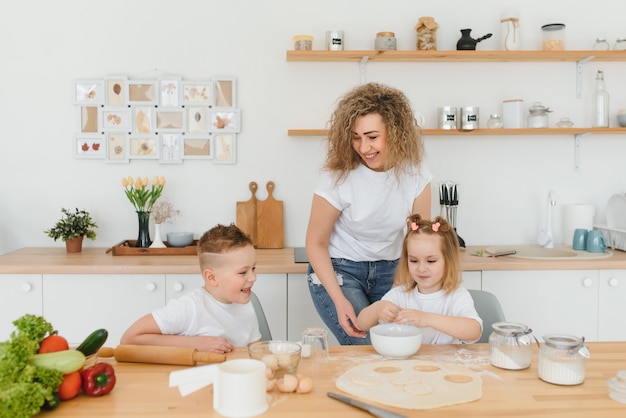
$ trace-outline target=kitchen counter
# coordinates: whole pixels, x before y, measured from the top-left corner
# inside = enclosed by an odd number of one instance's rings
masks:
[[[170,256],[115,256],[106,252],[106,248],[84,248],[82,253],[67,254],[64,247],[28,247],[0,256],[0,274],[185,274],[195,274],[200,272],[196,255]],[[524,259],[509,257],[478,257],[469,255],[484,247],[470,246],[462,251],[461,263],[463,271],[506,270],[543,270],[626,269],[626,252],[615,249],[613,255],[607,258],[570,260],[566,259],[549,260]],[[294,248],[282,249],[257,249],[257,273],[307,273],[307,263],[294,263]]]
[[[586,363],[586,378],[583,384],[574,386],[558,386],[541,381],[537,376],[537,349],[535,345],[532,366],[525,370],[513,371],[496,368],[488,363],[488,344],[458,345],[423,345],[413,358],[432,361],[461,362],[480,374],[483,382],[483,397],[477,401],[428,410],[410,410],[382,406],[410,417],[502,417],[507,416],[524,417],[561,416],[587,418],[592,416],[623,417],[626,411],[626,405],[611,399],[606,383],[619,370],[626,369],[626,342],[609,343],[587,343],[592,356]],[[76,398],[62,403],[56,410],[44,415],[51,417],[133,417],[141,416],[160,417],[221,417],[212,409],[212,387],[206,387],[183,398],[176,388],[169,388],[169,372],[185,367],[177,366],[128,363],[114,363],[118,383],[110,394],[97,398],[80,395]],[[368,416],[365,412],[327,397],[327,391],[342,393],[333,383],[348,368],[365,362],[383,360],[370,346],[330,346],[330,360],[315,368],[307,358],[301,361],[298,372],[312,377],[316,385],[311,394],[282,394],[275,389],[269,395],[269,410],[262,417],[312,417],[326,416],[361,417]],[[245,349],[240,348],[228,355],[228,359],[248,357]]]

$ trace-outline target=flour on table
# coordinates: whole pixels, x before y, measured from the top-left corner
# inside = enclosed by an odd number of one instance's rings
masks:
[[[387,360],[354,366],[339,376],[336,382],[336,388],[367,401],[373,401],[381,404],[408,409],[429,409],[474,401],[482,397],[482,381],[479,375],[463,365],[451,363],[419,360]]]

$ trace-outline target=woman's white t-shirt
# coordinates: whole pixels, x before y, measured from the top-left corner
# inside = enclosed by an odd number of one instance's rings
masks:
[[[206,336],[223,337],[236,347],[242,347],[251,342],[261,339],[257,318],[251,301],[245,304],[233,303],[228,304],[217,301],[214,297],[203,288],[198,288],[176,299],[172,299],[163,307],[153,311],[152,315],[163,334],[194,336]]]
[[[324,199],[342,213],[334,226],[330,239],[329,250],[331,258],[343,258],[354,261],[396,260],[400,256],[407,218],[411,214],[414,201],[423,191],[432,178],[430,171],[424,167],[416,167],[410,172],[401,176],[399,182],[393,170],[385,172],[376,172],[361,164],[357,168],[351,171],[343,182],[337,185],[332,172],[322,171],[319,183],[315,193]]]
[[[404,309],[411,309],[451,316],[472,318],[478,321],[481,325],[482,331],[482,320],[479,316],[475,308],[473,300],[468,290],[460,286],[454,291],[447,296],[443,290],[428,294],[421,293],[415,288],[407,292],[403,286],[396,286],[383,296],[381,300],[387,300]],[[422,328],[424,344],[448,344],[471,343],[477,342],[479,338],[475,340],[460,340],[429,327]]]

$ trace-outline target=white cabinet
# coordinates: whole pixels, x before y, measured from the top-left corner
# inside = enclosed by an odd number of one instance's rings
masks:
[[[584,337],[590,341],[596,341],[598,337],[598,270],[530,270],[526,271],[482,271],[482,289],[494,293],[498,298],[508,321],[526,324],[534,331],[535,336],[541,340],[543,335],[555,333],[568,334]]]
[[[599,275],[599,308],[598,339],[601,341],[626,341],[626,270],[600,270]]]
[[[283,340],[287,339],[287,303],[286,274],[257,274],[257,279],[253,287],[253,291],[258,297],[262,306],[272,334],[273,339],[279,339]],[[200,274],[166,274],[166,300],[178,297],[192,289],[203,286],[204,282]]]
[[[25,314],[42,315],[42,276],[39,274],[2,274],[0,277],[0,341],[6,341],[15,328],[12,322]]]
[[[73,345],[77,345],[94,330],[104,327],[110,333],[106,345],[111,346],[117,345],[123,333],[136,319],[165,304],[165,276],[161,274],[129,274],[125,275],[103,274],[66,274],[62,275],[46,274],[43,277],[43,316]]]

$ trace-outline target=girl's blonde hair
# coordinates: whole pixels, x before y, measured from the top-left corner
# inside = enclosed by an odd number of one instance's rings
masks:
[[[387,130],[387,156],[383,168],[386,171],[393,168],[397,178],[409,167],[420,165],[424,152],[423,138],[407,97],[400,90],[376,83],[369,83],[357,87],[345,95],[339,102],[336,109],[331,117],[328,139],[327,157],[323,167],[336,173],[338,183],[346,177],[348,172],[358,167],[362,159],[352,146],[354,124],[357,118],[370,114],[380,114]]]
[[[394,278],[394,282],[404,287],[406,291],[410,291],[415,288],[417,284],[409,272],[407,243],[409,239],[414,239],[418,234],[437,235],[440,239],[440,248],[443,255],[444,263],[444,268],[442,284],[442,288],[446,294],[449,294],[458,288],[461,282],[460,249],[458,238],[454,229],[443,217],[437,216],[434,220],[422,219],[419,214],[414,214],[407,218],[407,232],[404,239],[401,257]]]

